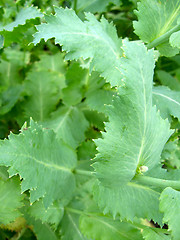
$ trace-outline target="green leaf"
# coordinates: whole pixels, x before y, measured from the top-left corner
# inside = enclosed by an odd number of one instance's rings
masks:
[[[161,54],[168,57],[173,56],[179,52],[178,48],[173,48],[169,42],[169,38],[173,32],[179,30],[180,27],[177,21],[180,15],[180,0],[170,0],[172,1],[162,0],[161,1],[155,0],[150,1],[148,0],[144,0],[138,4],[138,11],[134,11],[138,18],[138,21],[134,21],[135,32],[140,38],[142,40],[146,43],[150,43],[149,46],[155,47],[159,50]]]
[[[161,84],[166,86],[170,88],[171,90],[180,91],[180,81],[176,78],[171,75],[171,74],[167,72],[162,70],[157,70],[159,71],[156,71],[157,76],[161,83]]]
[[[103,216],[91,215],[90,216],[86,215],[82,215],[80,218],[80,228],[82,232],[87,238],[97,240],[125,240],[140,240],[143,238],[142,237],[139,230],[137,229],[132,225],[125,222],[121,222],[118,220],[114,220],[111,218]]]
[[[64,75],[66,70],[66,64],[67,64],[64,60],[64,55],[62,53],[58,52],[58,53],[51,55],[47,54],[43,54],[40,56],[40,60],[34,63],[34,68],[36,71],[40,71],[44,70],[52,72],[57,72],[55,73],[59,75],[59,77],[63,77],[60,75]]]
[[[77,1],[77,9],[78,13],[79,11],[92,12],[90,13],[102,12],[106,11],[106,8],[109,3],[113,3],[118,5],[120,4],[120,0],[80,0],[82,1]]]
[[[53,113],[51,118],[42,124],[46,127],[53,129],[56,134],[58,139],[63,139],[63,141],[74,148],[76,148],[84,139],[85,141],[85,132],[87,129],[89,125],[82,112],[82,111],[77,108],[72,106],[68,107],[62,106],[64,107],[60,107],[57,111]]]
[[[28,96],[27,100],[24,102],[23,107],[25,114],[26,117],[32,117],[34,120],[43,122],[44,121],[49,117],[51,112],[56,109],[56,106],[61,96],[61,87],[65,87],[65,80],[64,76],[56,73],[43,70],[41,71],[32,71],[28,73],[27,78],[25,82],[25,91],[27,92]]]
[[[112,101],[114,93],[113,91],[109,91],[101,89],[94,91],[89,94],[87,94],[87,98],[86,103],[90,108],[99,112],[106,112],[106,105],[108,105],[112,104]]]
[[[169,118],[170,120],[170,115],[171,115],[178,118],[180,121],[180,91],[175,91],[163,86],[153,87],[153,102],[157,107],[160,111],[162,118]]]
[[[10,87],[5,91],[3,91],[0,95],[0,115],[3,115],[10,111],[14,106],[20,97],[22,92],[23,88],[21,85],[17,85],[15,86]]]
[[[176,47],[180,49],[180,31],[173,33],[170,37],[170,42],[171,46],[175,48]]]
[[[153,51],[147,51],[143,44],[135,42],[124,42],[124,53],[126,57],[121,60],[121,71],[124,76],[125,86],[118,89],[119,96],[114,98],[113,106],[107,106],[107,114],[109,118],[109,122],[106,125],[106,132],[102,132],[103,139],[94,140],[97,146],[98,153],[95,159],[97,161],[93,165],[96,171],[95,175],[104,186],[113,187],[120,187],[124,184],[128,183],[134,176],[140,166],[147,166],[149,170],[159,163],[162,150],[166,142],[172,133],[168,121],[163,120],[157,112],[155,107],[152,107],[152,86],[154,62]]]
[[[68,239],[75,240],[89,240],[85,237],[84,237],[79,228],[79,215],[75,213],[69,212],[67,211],[64,216],[61,225],[61,230],[62,240],[70,240]]]
[[[160,212],[161,210],[164,214],[164,218],[163,219],[164,223],[168,223],[169,229],[170,230],[172,231],[172,235],[174,240],[179,240],[180,232],[180,227],[179,229],[180,223],[180,207],[179,209],[180,203],[180,192],[168,187],[162,193],[160,199]]]
[[[43,224],[44,223],[48,223],[52,225],[55,230],[56,230],[57,227],[62,218],[64,213],[64,209],[60,204],[56,203],[53,204],[46,209],[45,208],[42,200],[38,200],[40,201],[37,201],[30,206],[28,210],[28,213],[37,220],[41,220]]]
[[[162,157],[161,155],[164,164],[168,166],[169,166],[169,164],[173,167],[178,168],[176,169],[180,169],[180,145],[178,145],[178,141],[169,141],[165,146],[162,153]]]
[[[100,182],[96,182],[94,189],[94,197],[100,208],[104,214],[109,213],[113,214],[114,219],[120,213],[120,220],[129,220],[133,222],[135,217],[142,218],[146,218],[149,220],[153,219],[156,223],[157,221],[160,225],[162,221],[162,215],[159,211],[159,201],[160,193],[154,190],[149,187],[138,184],[131,182],[125,185],[123,185],[117,188],[113,187],[109,188],[103,186]]]
[[[19,135],[15,135],[11,133],[8,140],[3,141],[1,145],[0,160],[0,165],[10,166],[9,170],[10,176],[18,174],[21,176],[22,180],[21,188],[23,192],[30,189],[30,199],[31,203],[43,197],[43,201],[46,208],[51,205],[54,200],[63,198],[63,199],[68,201],[72,196],[75,186],[75,179],[72,172],[76,164],[76,155],[74,151],[61,140],[58,140],[52,130],[43,129],[36,123],[31,120],[30,129],[25,127]]]
[[[0,31],[4,30],[9,31],[13,31],[14,28],[20,26],[18,25],[23,25],[25,24],[27,20],[32,19],[34,19],[38,17],[42,17],[44,15],[35,7],[31,6],[31,7],[22,8],[17,15],[15,21],[7,25],[0,28]]]
[[[168,235],[157,231],[156,232],[156,228],[152,229],[154,228],[146,228],[148,229],[143,229],[142,234],[144,239],[147,240],[153,240],[151,239],[156,240],[171,240],[171,236]]]
[[[96,71],[100,72],[102,76],[106,79],[111,82],[112,85],[120,85],[120,73],[118,68],[120,68],[120,59],[122,55],[121,45],[122,46],[121,40],[117,36],[116,31],[113,25],[108,23],[103,17],[99,23],[91,13],[86,13],[86,17],[87,21],[83,22],[76,16],[74,11],[70,9],[55,8],[56,15],[52,16],[45,16],[47,22],[37,27],[38,31],[35,35],[33,43],[36,44],[43,38],[44,38],[46,42],[49,38],[55,38],[55,42],[63,45],[63,50],[67,51],[66,59],[71,60],[81,58],[87,59],[88,58],[92,59],[91,62],[91,70],[95,66]]]
[[[21,71],[26,64],[29,63],[30,53],[28,52],[23,52],[16,49],[6,48],[3,53],[0,66],[0,85],[6,88],[11,87],[22,82],[24,78],[24,76],[22,76]]]
[[[35,234],[37,238],[37,240],[58,240],[58,238],[53,230],[50,226],[46,223],[43,224],[40,220],[34,220],[33,218],[29,218],[28,220],[28,224],[33,227],[33,231]]]
[[[22,214],[20,213],[19,208],[23,207],[22,199],[23,201],[23,196],[20,191],[20,181],[18,177],[14,177],[14,178],[5,181],[1,180],[0,181],[0,207],[1,205],[0,212],[0,224],[8,224],[8,223],[13,221]]]

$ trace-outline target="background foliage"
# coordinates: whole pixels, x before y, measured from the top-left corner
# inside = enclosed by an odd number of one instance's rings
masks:
[[[180,0],[154,0],[150,1],[126,0],[37,0],[26,1],[0,0],[0,171],[0,239],[23,240],[27,239],[50,240],[60,239],[67,240],[95,240],[120,240],[137,239],[178,240],[180,219],[179,207],[180,201],[180,144],[179,140],[180,118]]]

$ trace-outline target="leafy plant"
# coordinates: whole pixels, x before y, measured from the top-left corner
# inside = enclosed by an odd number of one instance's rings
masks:
[[[0,134],[1,138],[0,147],[0,239],[18,239],[111,240],[149,239],[166,240],[179,240],[180,207],[180,145],[179,141],[180,97],[180,58],[179,54],[180,8],[180,0],[126,1],[85,1],[81,0],[67,1],[35,1],[3,1],[0,10],[0,43],[1,51],[0,74]],[[130,30],[134,27],[135,34]]]

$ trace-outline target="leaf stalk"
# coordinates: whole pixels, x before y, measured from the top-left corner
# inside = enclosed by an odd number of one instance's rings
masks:
[[[180,24],[177,25],[173,28],[164,34],[159,37],[148,44],[147,43],[147,48],[150,49],[155,47],[167,41],[171,35],[171,34],[180,30]]]
[[[133,182],[134,180],[135,182],[147,185],[149,185],[163,188],[170,187],[174,188],[176,190],[180,191],[180,181],[171,180],[167,180],[156,178],[151,177],[142,175],[138,175],[133,178]]]

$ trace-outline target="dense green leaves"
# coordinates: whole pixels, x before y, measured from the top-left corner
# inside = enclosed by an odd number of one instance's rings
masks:
[[[65,1],[47,0],[17,1],[1,0],[0,13],[0,135],[1,139],[0,144],[0,239],[57,240],[109,240],[116,239],[129,240],[133,239],[142,240],[167,240],[179,238],[179,231],[180,149],[179,135],[180,89],[180,55],[175,55],[179,52],[180,0],[141,0],[103,0],[69,0]],[[133,32],[133,20],[136,33],[142,41],[137,41],[137,37]],[[124,41],[117,36],[123,36]],[[170,58],[161,56],[175,56]],[[138,4],[138,10],[134,10]],[[156,51],[150,49],[156,47]]]

